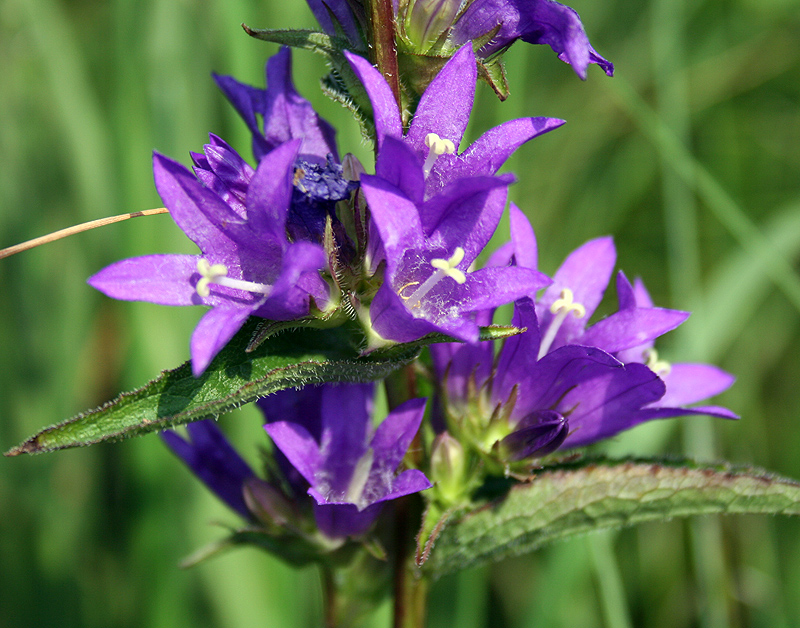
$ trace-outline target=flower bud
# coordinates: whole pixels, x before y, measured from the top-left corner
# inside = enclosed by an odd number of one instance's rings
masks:
[[[360,181],[360,175],[366,172],[365,168],[357,157],[351,153],[347,153],[344,157],[342,163],[342,176],[349,181]]]
[[[563,442],[568,434],[569,430],[567,419],[557,412],[550,410],[543,410],[532,413],[521,420],[517,429],[499,442],[500,455],[507,461],[514,462],[529,458],[546,456],[556,450]]]
[[[467,469],[465,452],[460,442],[452,437],[445,431],[435,439],[431,456],[431,478],[440,497],[447,503],[457,502],[467,487],[467,480],[466,475]]]
[[[283,527],[292,524],[296,518],[293,506],[284,493],[269,483],[255,477],[252,477],[245,482],[243,492],[245,502],[248,508],[258,520],[267,525]]]
[[[410,0],[405,19],[405,34],[419,52],[424,54],[435,44],[440,37],[452,24],[461,5],[461,0]]]

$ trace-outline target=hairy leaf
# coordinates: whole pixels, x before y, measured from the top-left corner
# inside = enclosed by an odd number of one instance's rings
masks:
[[[253,317],[219,354],[199,378],[194,377],[188,362],[176,369],[167,371],[143,387],[123,394],[99,408],[42,430],[5,454],[11,456],[27,453],[42,453],[144,434],[219,415],[281,389],[325,382],[361,382],[380,379],[414,359],[422,347],[435,342],[446,342],[454,340],[440,334],[432,335],[411,343],[396,345],[360,357],[357,347],[361,339],[358,332],[344,326],[332,329],[298,329],[275,336],[251,350],[251,342],[260,329],[261,320]],[[481,340],[493,340],[520,333],[519,328],[491,326],[481,329]]]
[[[448,513],[442,532],[428,543],[433,546],[423,570],[436,577],[472,566],[531,551],[547,543],[577,534],[610,527],[624,526],[682,516],[716,513],[800,514],[800,483],[756,469],[740,469],[721,465],[703,466],[686,461],[681,463],[657,461],[593,461],[563,465],[538,472],[526,483],[515,485],[501,497],[460,515]]]
[[[163,372],[160,376],[140,389],[122,394],[116,399],[95,410],[83,413],[62,423],[46,428],[5,454],[11,456],[27,453],[40,453],[140,435],[177,425],[216,416],[283,388],[323,382],[361,382],[383,378],[395,369],[411,361],[419,351],[419,346],[399,345],[361,357],[354,346],[354,336],[344,327],[325,330],[306,329],[283,333],[250,352],[246,351],[259,319],[251,319],[226,347],[220,352],[206,371],[198,378],[193,377],[189,362],[176,369]]]

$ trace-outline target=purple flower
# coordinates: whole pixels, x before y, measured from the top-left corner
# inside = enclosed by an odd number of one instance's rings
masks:
[[[345,52],[353,70],[365,87],[372,104],[379,154],[387,137],[402,139],[414,152],[422,163],[425,176],[424,190],[426,196],[431,196],[461,178],[493,175],[520,145],[563,124],[563,120],[541,117],[512,120],[488,131],[460,154],[458,149],[467,125],[474,100],[477,74],[476,63],[471,47],[467,45],[462,47],[444,66],[422,95],[407,134],[404,134],[400,112],[390,88],[380,73],[364,58]]]
[[[252,134],[254,156],[259,161],[278,145],[294,139],[301,140],[300,149],[294,163],[294,185],[289,213],[286,224],[290,237],[295,240],[305,239],[321,243],[327,218],[331,217],[336,225],[335,205],[338,201],[346,200],[358,184],[345,178],[338,160],[334,128],[314,111],[312,104],[298,94],[291,80],[291,50],[285,47],[267,61],[267,90],[243,84],[228,76],[214,76],[217,83],[245,121]],[[237,154],[235,158],[221,157],[218,152],[235,153],[228,147],[218,145],[222,141],[212,136],[212,145],[206,147],[205,156],[194,155],[198,177],[209,186],[208,176],[204,171],[221,167],[236,186],[233,193],[247,190],[241,183],[252,170]]]
[[[469,41],[479,40],[493,32],[492,37],[477,51],[480,58],[487,59],[502,52],[519,39],[528,43],[549,45],[561,60],[571,65],[581,79],[586,79],[587,68],[590,63],[599,64],[608,76],[613,76],[614,66],[598,54],[590,44],[578,14],[570,7],[548,0],[475,0],[456,22],[449,37],[457,47]]]
[[[246,505],[244,498],[245,483],[256,475],[231,445],[212,419],[187,424],[188,439],[183,439],[175,431],[167,430],[160,435],[170,448],[220,499],[246,519],[251,519],[252,515]]]
[[[628,428],[634,413],[664,395],[664,385],[652,371],[640,364],[625,365],[600,348],[574,345],[563,346],[539,358],[541,334],[532,301],[522,298],[516,303],[513,324],[528,331],[506,340],[497,356],[493,360],[491,343],[485,343],[481,353],[464,346],[437,345],[430,347],[437,373],[444,382],[446,416],[457,424],[448,429],[465,435],[482,454],[501,461],[512,462],[548,454],[561,447],[573,447],[594,442]]]
[[[243,198],[236,174],[229,168],[232,151],[218,144],[222,158],[217,159],[211,150],[207,156],[209,168],[202,176],[207,179],[217,177],[207,188],[180,164],[159,154],[154,154],[154,175],[157,189],[175,222],[201,250],[201,255],[152,255],[120,261],[104,269],[89,279],[88,283],[105,294],[117,299],[146,301],[166,305],[206,305],[214,307],[199,322],[192,336],[191,351],[194,375],[199,376],[250,315],[276,320],[292,320],[308,315],[311,294],[322,304],[327,300],[327,287],[317,271],[325,265],[324,253],[318,245],[307,242],[290,242],[286,235],[286,223],[292,191],[293,165],[301,140],[297,139],[283,144],[265,156],[249,182]],[[228,190],[222,197],[215,188]]]
[[[690,313],[649,306],[626,307],[589,327],[585,326],[600,303],[611,276],[616,259],[616,252],[612,238],[604,237],[587,242],[569,255],[553,277],[553,282],[536,302],[536,313],[543,333],[540,356],[564,344],[577,344],[598,347],[613,354],[650,342],[655,338],[677,327],[688,318]]]
[[[520,267],[493,268],[471,271],[470,267],[495,231],[505,205],[509,177],[475,176],[458,180],[427,200],[423,198],[424,176],[419,158],[407,144],[388,136],[384,140],[376,167],[377,175],[362,175],[361,182],[385,256],[385,279],[370,306],[372,329],[385,340],[408,342],[433,332],[440,332],[466,342],[477,342],[479,334],[475,313],[510,302],[547,285],[549,279],[537,271]]]
[[[425,407],[425,399],[414,399],[403,404],[391,412],[375,430],[371,427],[372,385],[357,385],[323,386],[320,397],[312,388],[307,405],[303,400],[306,390],[297,392],[296,403],[280,402],[278,413],[271,410],[269,397],[258,403],[269,418],[285,413],[281,420],[269,423],[264,427],[277,446],[310,486],[307,493],[315,499],[315,516],[319,529],[332,539],[363,534],[376,521],[384,502],[429,488],[431,484],[421,471],[411,468],[397,474],[397,470],[422,421]]]
[[[467,433],[480,451],[510,461],[544,455],[557,449],[584,446],[614,435],[647,420],[685,414],[709,414],[734,419],[732,412],[718,407],[684,408],[685,404],[694,403],[728,388],[733,379],[727,374],[709,365],[689,365],[679,368],[673,384],[656,363],[642,352],[652,348],[653,339],[681,324],[689,314],[654,307],[640,284],[634,289],[621,274],[619,281],[620,311],[588,327],[586,323],[599,304],[613,268],[616,256],[611,238],[600,238],[583,245],[569,256],[535,306],[531,298],[517,300],[513,324],[528,331],[506,340],[495,359],[490,342],[475,346],[439,345],[430,347],[437,373],[444,382],[446,416],[458,423],[448,429]],[[536,239],[526,218],[513,204],[511,208],[512,241],[491,257],[488,264],[503,267],[508,264],[536,269]],[[492,310],[478,315],[484,324],[491,322]]]
[[[734,376],[713,365],[698,363],[678,363],[672,364],[659,359],[652,340],[618,353],[615,356],[626,363],[644,363],[661,377],[666,386],[666,394],[657,402],[646,406],[640,413],[644,420],[658,418],[700,414],[732,419],[739,417],[727,408],[716,406],[702,406],[688,407],[720,393],[729,388],[735,380]],[[653,303],[642,281],[637,278],[633,287],[621,270],[617,276],[617,292],[620,311],[653,307]]]
[[[329,153],[337,160],[335,132],[332,126],[315,112],[310,102],[300,96],[293,84],[291,77],[291,51],[284,46],[279,52],[268,60],[266,68],[267,88],[261,89],[244,84],[229,76],[214,75],[214,78],[222,91],[242,117],[253,135],[253,152],[258,161],[277,146],[293,139],[302,139],[298,155],[301,160],[324,164]]]

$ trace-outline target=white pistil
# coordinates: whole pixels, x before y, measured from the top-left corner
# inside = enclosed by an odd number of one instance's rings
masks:
[[[671,372],[671,364],[667,361],[658,359],[658,353],[654,348],[650,348],[643,353],[643,356],[646,361],[645,365],[663,379],[665,377]]]
[[[374,452],[372,448],[369,448],[357,463],[354,470],[345,495],[344,501],[352,503],[358,506],[360,501],[362,500],[363,492],[370,474],[374,458]]]
[[[245,291],[265,295],[269,295],[273,286],[248,281],[229,278],[227,277],[228,269],[224,264],[215,264],[211,265],[204,257],[197,261],[197,271],[201,276],[196,285],[196,291],[199,296],[206,297],[210,295],[209,285],[211,283]]]
[[[426,281],[415,290],[413,294],[408,297],[400,297],[406,299],[407,307],[412,308],[417,307],[421,301],[434,287],[441,280],[446,277],[450,277],[459,284],[464,284],[466,281],[466,276],[464,272],[455,267],[464,259],[465,253],[463,247],[456,247],[452,256],[448,259],[436,258],[431,260],[430,263],[436,270],[430,275]],[[406,284],[404,288],[408,286],[413,284]]]
[[[426,146],[430,149],[423,167],[425,179],[427,178],[431,171],[434,164],[440,155],[445,154],[453,154],[456,150],[454,143],[450,140],[441,138],[435,133],[428,133],[424,141]]]
[[[582,304],[574,302],[574,296],[572,291],[568,288],[564,288],[560,294],[560,298],[553,302],[549,310],[554,316],[546,332],[542,338],[537,359],[541,359],[549,350],[561,326],[568,315],[572,313],[574,317],[578,319],[583,318],[586,314],[586,309]]]

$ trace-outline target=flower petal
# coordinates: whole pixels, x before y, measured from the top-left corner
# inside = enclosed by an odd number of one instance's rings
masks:
[[[486,268],[467,274],[467,282],[462,286],[458,286],[453,290],[452,299],[459,303],[462,311],[471,312],[494,308],[515,301],[535,292],[548,284],[551,280],[542,273],[531,269],[518,267],[508,267],[504,268]]]
[[[141,257],[122,260],[106,267],[88,279],[87,283],[111,298],[136,301],[145,301],[163,305],[184,306],[206,303],[213,304],[215,295],[210,295],[205,301],[197,294],[193,277],[197,276],[197,263],[200,257],[191,255],[150,255]]]
[[[658,406],[683,406],[700,402],[718,394],[729,388],[735,382],[735,377],[719,368],[709,364],[680,363],[672,365],[669,373],[663,378],[668,390],[663,398],[659,400]]]
[[[405,196],[417,205],[422,204],[425,190],[425,181],[423,173],[422,164],[412,149],[402,141],[389,136],[385,138],[376,163],[376,175],[390,183],[403,192]]]
[[[372,219],[379,233],[388,260],[393,263],[400,259],[406,251],[423,247],[423,232],[417,206],[402,193],[402,191],[380,177],[369,175],[361,175],[361,186],[370,208]]]
[[[296,139],[282,144],[263,157],[250,183],[246,197],[247,217],[250,225],[259,235],[268,237],[275,243],[286,243],[285,226],[287,214],[292,195],[293,165],[302,140]]]
[[[611,276],[616,259],[616,253],[612,237],[603,237],[589,241],[571,253],[553,277],[553,282],[537,302],[537,313],[543,330],[548,327],[553,317],[550,307],[558,299],[565,288],[571,290],[575,302],[583,305],[586,311],[585,316],[578,320],[572,315],[567,316],[557,334],[553,346],[557,347],[568,342],[573,338],[580,336],[586,324],[598,306]]]
[[[297,423],[288,421],[277,421],[264,426],[265,430],[278,448],[294,467],[305,479],[310,484],[314,484],[316,475],[322,464],[322,456],[317,443],[305,427]]]
[[[533,228],[526,216],[514,203],[510,203],[510,227],[512,240],[514,251],[515,265],[536,270],[538,267],[538,252],[537,243]]]
[[[345,0],[306,0],[309,7],[317,20],[328,35],[335,36],[338,34],[333,20],[335,19],[338,25],[352,43],[358,43],[360,40],[356,19],[349,3]]]
[[[575,345],[567,345],[545,355],[532,367],[528,368],[527,372],[522,371],[521,365],[514,364],[512,372],[518,378],[519,386],[517,405],[514,410],[514,417],[519,418],[538,409],[554,407],[570,391],[580,386],[583,391],[586,382],[604,377],[613,377],[614,371],[624,371],[623,365],[611,355],[595,347],[587,347]],[[509,377],[505,386],[510,390],[511,378]],[[570,421],[573,428],[577,427],[571,414]],[[574,397],[582,403],[583,397]]]
[[[435,133],[442,139],[451,140],[457,149],[468,123],[474,100],[477,75],[476,61],[471,45],[464,45],[453,55],[427,87],[420,100],[407,135],[407,141],[422,158],[427,157],[428,149],[425,144],[425,137],[430,133]]]
[[[267,87],[264,99],[264,136],[269,145],[268,150],[294,139],[302,140],[298,155],[306,159],[324,161],[329,153],[338,159],[335,138],[335,131],[331,125],[317,114],[310,102],[301,96],[296,90],[291,77],[291,50],[283,46],[279,52],[268,60],[266,70]]]
[[[392,483],[391,491],[385,495],[381,501],[394,499],[417,492],[431,488],[432,484],[421,470],[414,469],[409,469],[404,471],[395,478]]]
[[[608,375],[592,379],[568,392],[558,406],[562,408],[571,408],[572,412],[569,416],[570,426],[573,431],[564,442],[563,448],[581,447],[606,438],[633,427],[647,419],[638,414],[639,409],[657,400],[663,396],[665,389],[663,382],[648,368],[639,364],[628,364],[622,369],[611,371]]]
[[[502,177],[477,177],[460,180],[451,185],[441,193],[425,202],[419,210],[423,230],[432,246],[439,246],[450,253],[457,247],[464,248],[465,255],[460,265],[465,270],[480,253],[489,241],[497,228],[505,206],[507,195],[507,186],[513,179]]]
[[[229,265],[234,262],[232,255],[238,248],[222,227],[223,224],[242,225],[242,219],[215,193],[201,184],[187,168],[175,161],[155,152],[153,158],[155,185],[173,220],[200,249],[203,253],[214,257],[214,262]]]
[[[372,384],[348,384],[350,385],[324,386],[321,409],[322,421],[322,434],[320,442],[320,454],[324,457],[321,466],[317,471],[317,475],[310,484],[323,495],[345,495],[359,461],[368,449],[373,388]]]
[[[382,338],[399,342],[410,342],[431,333],[439,331],[446,333],[433,322],[422,318],[416,318],[408,309],[400,298],[392,289],[389,283],[385,282],[378,291],[370,306],[370,315],[372,327]]]
[[[371,475],[375,473],[394,473],[402,460],[420,426],[425,410],[427,399],[418,398],[407,401],[390,412],[377,429],[370,444],[374,451],[375,456]]]
[[[681,311],[662,308],[634,308],[619,311],[596,323],[586,330],[579,340],[581,344],[599,347],[610,353],[614,353],[642,345],[676,328],[689,317],[689,313]]]
[[[528,141],[563,125],[565,121],[560,119],[540,117],[511,120],[491,129],[483,134],[460,155],[443,155],[438,158],[431,171],[428,181],[429,191],[433,184],[438,190],[461,177],[494,175],[517,148]]]
[[[191,342],[192,368],[195,377],[199,377],[217,354],[239,330],[254,309],[252,306],[235,308],[221,306],[207,312],[199,322],[192,335]]]
[[[213,420],[203,420],[186,425],[190,440],[185,440],[172,430],[166,430],[160,436],[174,453],[183,460],[193,473],[199,477],[222,501],[245,518],[249,519],[251,515],[244,501],[243,488],[245,481],[255,475],[252,470],[231,445]]]
[[[317,527],[326,535],[331,538],[341,538],[361,535],[367,531],[381,513],[382,503],[374,504],[361,511],[353,504],[345,503],[322,503],[318,501],[314,507],[314,514]]]
[[[397,138],[403,138],[403,127],[398,106],[390,87],[378,70],[372,66],[368,60],[348,51],[343,51],[346,57],[358,79],[363,84],[372,105],[378,148],[380,152],[385,136],[391,136]]]

